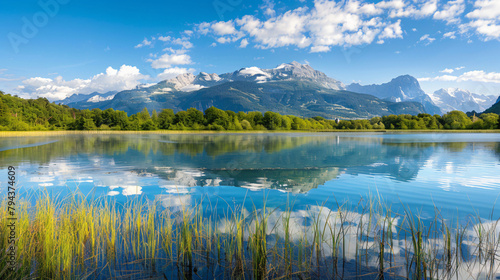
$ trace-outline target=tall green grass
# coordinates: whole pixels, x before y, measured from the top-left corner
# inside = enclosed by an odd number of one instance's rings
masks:
[[[0,226],[0,279],[138,279],[146,278],[169,279],[345,279],[495,279],[499,272],[500,228],[497,221],[480,219],[478,214],[466,223],[459,223],[458,216],[453,220],[443,218],[437,208],[433,218],[425,220],[405,206],[401,213],[394,212],[392,207],[379,199],[360,201],[357,205],[325,203],[305,209],[297,209],[288,201],[278,208],[268,208],[265,196],[260,207],[254,206],[250,213],[243,204],[222,206],[205,201],[171,210],[162,207],[160,201],[149,201],[141,197],[119,204],[107,198],[90,198],[77,193],[65,198],[36,193],[19,202],[17,210],[17,250],[15,271],[9,271],[7,251],[8,229]],[[0,221],[7,223],[7,201],[0,204]]]

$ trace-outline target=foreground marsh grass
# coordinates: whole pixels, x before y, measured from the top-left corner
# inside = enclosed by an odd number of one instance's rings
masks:
[[[62,198],[37,193],[20,202],[16,211],[18,220],[16,266],[14,272],[8,270],[7,242],[8,234],[5,226],[0,228],[0,279],[7,279],[204,279],[345,279],[495,279],[499,270],[499,254],[500,228],[497,221],[486,221],[475,217],[466,224],[442,218],[437,208],[433,219],[425,221],[405,207],[403,213],[394,213],[390,207],[379,200],[360,201],[359,205],[335,204],[335,209],[328,208],[326,203],[297,211],[290,203],[270,210],[265,203],[259,208],[254,206],[251,213],[241,206],[225,207],[223,213],[217,213],[216,206],[207,210],[206,204],[186,205],[176,210],[164,210],[158,201],[149,201],[144,198],[135,198],[124,204],[118,204],[106,198],[90,199],[78,194]],[[6,200],[0,206],[0,220],[5,224],[8,216]]]

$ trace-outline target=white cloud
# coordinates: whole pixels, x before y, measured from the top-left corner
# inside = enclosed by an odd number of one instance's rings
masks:
[[[406,17],[415,18],[421,18],[429,16],[433,14],[437,9],[437,0],[425,1],[414,1],[406,2],[402,0],[393,0],[389,1],[383,1],[376,4],[378,7],[388,9],[389,13],[389,17],[394,18],[402,18]]]
[[[133,88],[142,82],[141,80],[149,79],[149,76],[141,74],[138,68],[133,66],[123,65],[118,70],[111,67],[107,68],[105,73],[98,74],[89,79],[77,79],[66,81],[60,76],[53,79],[48,78],[36,77],[24,80],[22,85],[17,88],[20,95],[28,98],[45,97],[52,101],[61,100],[76,93],[89,94],[87,93],[98,92],[119,91]]]
[[[171,36],[160,36],[159,35],[158,40],[165,42],[167,42],[171,40]]]
[[[424,35],[419,39],[419,42],[423,42],[424,44],[428,45],[434,41],[435,41],[435,38],[430,37],[429,33]]]
[[[173,38],[171,42],[174,44],[180,45],[185,49],[189,49],[193,47],[193,44],[188,40],[190,39],[186,37],[183,37],[179,38]]]
[[[455,70],[457,70],[457,71],[465,68],[465,66],[459,66],[461,67],[456,67]]]
[[[365,0],[348,0],[344,1],[324,0],[314,0],[313,8],[307,5],[279,13],[271,0],[265,0],[263,5],[259,6],[264,19],[256,15],[247,15],[227,21],[206,22],[196,25],[195,31],[203,35],[211,35],[220,44],[235,42],[245,36],[255,43],[254,47],[265,49],[291,46],[300,49],[308,48],[310,52],[326,52],[337,46],[345,47],[375,43],[382,44],[389,39],[403,38],[405,31],[401,26],[401,19],[405,18],[418,19],[429,19],[437,21],[444,21],[455,30],[450,30],[444,34],[443,38],[456,39],[458,33],[463,34],[472,31],[486,40],[493,39],[500,39],[500,0],[479,0],[470,4],[471,12],[465,15],[466,6],[469,2],[462,0],[454,0],[442,2],[435,0],[426,1],[420,0],[388,0],[375,3],[371,3]],[[422,41],[427,45],[436,40],[428,35]],[[415,33],[417,28],[411,28]]]
[[[454,81],[458,82],[469,81],[489,83],[500,83],[500,73],[494,72],[490,72],[488,73],[482,70],[476,70],[472,71],[468,71],[458,76],[449,75],[445,75],[434,77],[427,77],[417,79],[420,81]]]
[[[196,24],[195,31],[196,31],[201,34],[206,35],[210,32],[211,23],[205,22],[204,22],[197,25]]]
[[[187,73],[192,73],[196,70],[192,68],[186,69],[188,68],[171,67],[173,68],[168,68],[166,69],[161,73],[157,75],[157,80],[162,81],[164,80],[168,80],[176,77],[179,75]]]
[[[218,21],[220,22],[216,22],[211,25],[211,28],[216,35],[222,36],[227,35],[231,35],[237,33],[233,22],[231,21],[226,22],[222,21]]]
[[[263,10],[265,15],[269,17],[273,17],[277,14],[276,13],[274,9],[275,4],[274,3],[272,0],[264,0],[264,2],[260,7],[261,10]]]
[[[313,46],[310,51],[311,53],[322,52],[326,52],[330,51],[330,47],[328,46]]]
[[[474,2],[474,4],[475,10],[474,10],[466,15],[468,18],[483,19],[498,19],[500,16],[500,1],[496,0],[478,0]]]
[[[180,50],[166,49],[169,51],[158,58],[156,59],[149,59],[146,61],[151,62],[151,67],[155,69],[164,68],[169,68],[173,65],[183,65],[190,64],[192,63],[191,58],[187,53],[186,55],[186,50]]]
[[[193,45],[189,40],[189,38],[185,36],[178,38],[173,37],[169,36],[160,36],[156,39],[158,40],[169,44],[181,45],[183,49],[189,49],[193,47]]]
[[[394,38],[402,38],[403,31],[402,31],[400,23],[401,23],[401,20],[398,20],[398,21],[385,27],[381,33],[378,37],[380,39],[384,39],[389,38],[393,39]]]
[[[445,73],[453,73],[454,71],[454,69],[451,69],[447,68],[445,69],[440,71],[440,72]]]
[[[287,46],[291,45],[295,45],[301,48],[306,47],[310,45],[310,39],[304,35],[306,18],[305,18],[300,10],[295,10],[281,15],[276,18],[272,18],[264,22],[252,16],[245,16],[242,18],[237,20],[240,29],[250,35],[259,44],[261,48],[270,48]]]
[[[94,76],[91,80],[90,87],[91,91],[104,92],[115,90],[123,90],[132,88],[139,84],[139,80],[149,79],[149,77],[145,75],[142,75],[137,67],[125,65],[122,65],[119,70],[114,69],[111,67],[106,68],[106,73],[102,73]]]
[[[500,73],[495,72],[491,72],[487,73],[485,71],[479,70],[474,70],[476,71],[472,71],[466,72],[458,77],[458,81],[472,81],[483,82],[500,83]]]
[[[456,76],[448,75],[441,75],[443,76],[439,76],[431,78],[430,77],[418,78],[417,80],[421,82],[432,81],[456,81],[457,79],[457,77]]]
[[[476,20],[469,23],[469,26],[473,28],[480,34],[484,36],[486,40],[495,39],[499,39],[500,37],[500,25],[498,20],[487,20],[479,19],[481,20]]]
[[[225,37],[219,37],[221,38],[217,38],[216,41],[221,44],[223,44],[228,43],[232,41],[231,38]]]
[[[435,12],[433,16],[434,19],[443,20],[449,23],[456,23],[460,22],[460,16],[464,13],[465,7],[465,5],[464,0],[453,0],[455,1],[450,1],[445,4],[441,7],[441,10]]]
[[[447,38],[454,39],[456,38],[455,33],[453,30],[452,32],[448,32],[443,34],[443,38]]]
[[[152,41],[150,41],[146,38],[144,38],[144,40],[142,42],[135,46],[135,48],[140,48],[146,46],[150,46],[152,45]]]
[[[313,8],[301,7],[278,14],[275,11],[273,2],[267,1],[261,7],[268,18],[264,20],[252,15],[248,15],[232,20],[198,24],[195,29],[200,35],[214,35],[217,42],[222,44],[236,41],[234,37],[240,38],[246,35],[255,42],[255,47],[264,49],[281,47],[294,46],[300,49],[309,48],[310,52],[327,52],[334,46],[349,46],[367,44],[374,42],[383,43],[385,39],[403,38],[403,32],[400,19],[395,21],[383,15],[395,9],[404,10],[405,17],[417,17],[427,14],[431,14],[429,7],[435,6],[435,2],[415,4],[407,11],[403,2],[396,0],[374,4],[355,0],[344,2],[339,2],[328,0],[315,0]]]
[[[473,29],[475,29],[478,34],[484,36],[485,40],[494,39],[500,39],[500,0],[479,0],[474,3],[474,10],[466,15],[467,18],[471,19],[471,21],[467,26]]]
[[[240,48],[246,48],[249,43],[247,39],[242,39],[240,44]]]

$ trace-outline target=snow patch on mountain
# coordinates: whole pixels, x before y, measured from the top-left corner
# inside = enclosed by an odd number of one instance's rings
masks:
[[[239,75],[253,76],[257,75],[261,75],[271,78],[271,76],[267,73],[264,72],[264,71],[257,67],[247,67],[249,68],[244,68],[239,71]]]
[[[190,92],[202,89],[202,88],[206,88],[205,87],[200,85],[194,84],[190,84],[185,86],[179,89],[181,90],[179,91]]]
[[[105,101],[112,100],[115,96],[116,95],[111,95],[106,97],[98,96],[100,95],[96,95],[92,97],[87,100],[87,102],[95,103]]]

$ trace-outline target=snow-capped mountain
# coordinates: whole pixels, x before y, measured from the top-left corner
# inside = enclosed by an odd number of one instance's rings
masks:
[[[429,95],[437,106],[439,106],[444,113],[455,110],[459,110],[465,112],[475,111],[478,112],[482,112],[488,108],[495,104],[496,96],[484,95],[473,93],[467,90],[456,88],[442,88]]]
[[[327,76],[322,72],[316,70],[306,64],[301,64],[294,61],[294,62],[282,64],[275,68],[271,69],[262,69],[255,67],[243,68],[234,72],[221,75],[221,78],[232,81],[248,81],[260,83],[276,81],[285,81],[296,80],[312,82],[329,89],[340,90],[345,89],[345,85],[341,82]]]
[[[113,99],[117,91],[111,91],[109,92],[103,93],[95,92],[88,94],[75,94],[71,95],[71,96],[57,102],[66,105],[72,103],[84,101],[85,102],[99,102]]]
[[[308,65],[295,62],[282,64],[275,68],[269,69],[263,69],[256,67],[252,67],[242,68],[236,71],[219,75],[215,73],[210,74],[205,72],[200,72],[197,76],[190,73],[182,74],[172,79],[162,82],[165,87],[172,88],[169,90],[186,91],[188,92],[217,85],[228,82],[239,81],[262,83],[278,81],[285,81],[298,80],[312,82],[327,88],[337,90],[345,89],[344,84],[327,76],[323,73],[314,69]]]
[[[382,99],[395,102],[410,101],[415,101],[423,104],[427,113],[432,114],[441,114],[440,108],[436,106],[433,101],[421,88],[417,79],[409,75],[403,75],[395,78],[388,82],[379,85],[375,84],[363,86],[358,83],[353,83],[347,86],[347,90],[361,93],[370,94]]]

